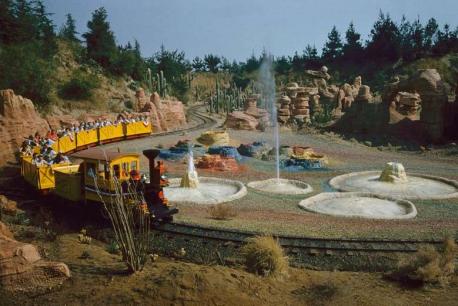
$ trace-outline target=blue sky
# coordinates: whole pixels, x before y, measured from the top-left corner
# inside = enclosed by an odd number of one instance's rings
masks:
[[[64,22],[66,13],[71,13],[77,21],[79,33],[86,32],[86,25],[91,16],[92,11],[102,6],[107,9],[110,23],[119,45],[137,39],[140,43],[144,57],[151,56],[163,43],[166,48],[184,50],[188,59],[210,53],[226,56],[228,59],[244,60],[253,53],[259,54],[264,48],[276,56],[281,55],[293,55],[295,51],[301,53],[307,44],[315,45],[320,51],[332,26],[336,25],[342,36],[351,21],[366,40],[374,22],[377,18],[380,9],[388,13],[398,22],[403,14],[410,20],[420,17],[421,22],[425,22],[431,17],[435,17],[440,24],[449,23],[453,28],[457,25],[458,1],[454,0],[332,0],[280,0],[276,1],[266,0],[90,0],[45,0],[44,2],[58,28]]]

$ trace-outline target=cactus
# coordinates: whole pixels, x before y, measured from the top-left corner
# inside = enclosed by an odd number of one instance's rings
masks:
[[[244,92],[239,88],[237,88],[235,84],[231,84],[231,87],[227,88],[221,88],[220,81],[217,79],[215,83],[215,92],[211,96],[208,103],[209,104],[207,109],[211,113],[216,112],[214,113],[224,112],[229,113],[235,110],[240,109],[243,107],[246,96]]]
[[[158,92],[161,97],[165,97],[167,94],[167,81],[162,70],[160,72],[156,74],[155,83],[155,91]]]

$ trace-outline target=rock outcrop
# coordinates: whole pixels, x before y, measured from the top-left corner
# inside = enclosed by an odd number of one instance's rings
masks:
[[[41,293],[60,285],[70,277],[70,270],[64,263],[44,261],[41,257],[36,247],[31,244],[23,243],[17,241],[12,237],[11,233],[4,224],[0,222],[0,286],[5,290],[11,292],[30,293],[34,294]]]
[[[388,104],[388,107],[392,107],[397,95],[401,92],[418,93],[421,103],[420,122],[425,133],[425,137],[434,142],[440,141],[444,137],[445,119],[445,110],[448,100],[445,85],[436,69],[420,69],[408,79],[401,80],[398,78],[386,86],[383,96],[384,102]]]
[[[0,90],[0,146],[2,149],[0,152],[0,165],[4,165],[9,161],[14,161],[15,154],[25,138],[34,133],[37,132],[44,135],[49,129],[49,125],[46,120],[40,117],[33,104],[32,101],[19,95],[15,95],[14,91],[10,89]]]
[[[140,88],[136,93],[137,100],[135,106],[136,111],[139,112],[148,113],[152,123],[153,129],[156,132],[175,130],[186,124],[186,119],[185,110],[182,102],[174,100],[162,100],[156,92],[149,97],[146,96],[144,90]]]
[[[257,108],[257,100],[259,99],[259,95],[252,95],[245,100],[244,111],[235,111],[228,114],[224,125],[228,128],[243,130],[251,130],[262,129],[269,125],[269,113],[265,109]]]

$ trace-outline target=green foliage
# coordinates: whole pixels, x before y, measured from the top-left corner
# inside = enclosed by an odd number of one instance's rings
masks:
[[[59,36],[62,38],[67,40],[71,42],[79,42],[78,38],[75,36],[79,33],[76,30],[75,20],[72,16],[71,14],[67,14],[66,17],[66,21],[64,25],[62,27],[59,32]]]
[[[107,11],[102,7],[93,12],[91,20],[87,24],[89,31],[83,34],[86,41],[87,51],[87,56],[92,59],[103,67],[109,69],[114,65],[118,52],[115,41],[115,37],[110,28],[110,24],[107,20]]]
[[[48,96],[51,88],[49,81],[54,67],[52,62],[42,58],[39,53],[41,44],[37,42],[16,44],[3,47],[0,51],[0,88],[12,88],[16,93],[24,96],[30,99],[40,106],[44,106],[48,104],[49,100]]]
[[[69,81],[65,83],[59,88],[58,93],[61,98],[71,100],[86,100],[92,98],[92,90],[99,87],[100,82],[97,76],[93,74],[85,73],[78,71],[74,73]]]
[[[331,31],[328,35],[328,39],[323,47],[322,56],[326,61],[333,61],[338,58],[342,55],[342,43],[341,41],[340,34],[337,30],[336,26],[333,26],[333,27]]]
[[[205,65],[208,71],[215,73],[219,70],[221,62],[221,58],[215,55],[211,54],[208,54],[204,56],[204,59]]]

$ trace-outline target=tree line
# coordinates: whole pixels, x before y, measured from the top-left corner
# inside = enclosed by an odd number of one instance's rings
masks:
[[[135,40],[124,45],[117,44],[115,35],[111,29],[107,12],[103,7],[94,11],[91,18],[87,23],[87,31],[81,34],[77,32],[75,19],[69,14],[58,32],[41,0],[0,0],[0,72],[0,88],[11,88],[41,104],[45,105],[49,100],[49,94],[51,89],[50,80],[55,67],[54,56],[58,50],[58,41],[63,40],[71,45],[81,63],[102,68],[104,73],[114,76],[129,76],[140,84],[148,79],[148,73],[154,75],[162,71],[170,87],[169,93],[182,99],[189,88],[189,73],[194,72],[226,72],[232,74],[235,83],[241,88],[249,84],[249,75],[258,69],[267,55],[264,51],[260,56],[252,55],[243,62],[231,61],[224,57],[213,54],[209,54],[190,60],[186,59],[185,53],[179,50],[169,50],[162,46],[150,57],[142,57],[139,42]],[[351,22],[347,28],[343,39],[341,34],[334,25],[331,30],[320,54],[315,46],[307,45],[303,51],[290,56],[279,56],[274,59],[274,66],[277,74],[301,73],[305,69],[319,69],[323,64],[342,70],[351,67],[360,67],[362,62],[372,64],[372,69],[400,61],[410,61],[429,56],[441,56],[450,52],[458,52],[458,28],[453,29],[447,24],[441,28],[433,17],[424,24],[417,19],[410,23],[404,16],[400,22],[396,22],[388,15],[381,11],[370,32],[368,39],[364,41]]]

